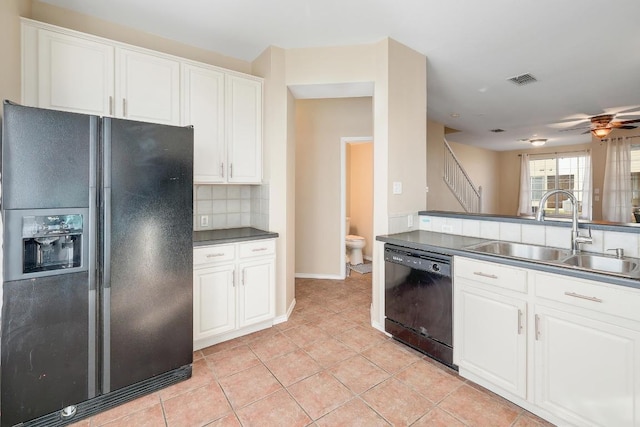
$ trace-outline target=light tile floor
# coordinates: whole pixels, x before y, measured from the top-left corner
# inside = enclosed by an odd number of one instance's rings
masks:
[[[459,377],[456,372],[389,338],[370,326],[371,276],[353,272],[345,281],[296,279],[296,306],[289,321],[259,332],[194,352],[193,375],[191,379],[79,422],[75,426],[91,427],[102,426],[185,426],[319,426],[483,426],[538,427],[550,424],[490,392]]]

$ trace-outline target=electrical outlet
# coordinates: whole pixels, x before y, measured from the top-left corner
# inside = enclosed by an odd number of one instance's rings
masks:
[[[402,182],[393,182],[392,189],[393,194],[402,194]]]
[[[409,214],[407,217],[407,226],[409,227],[413,227],[413,215]]]
[[[200,226],[203,227],[208,227],[209,225],[209,215],[201,215],[200,220]]]

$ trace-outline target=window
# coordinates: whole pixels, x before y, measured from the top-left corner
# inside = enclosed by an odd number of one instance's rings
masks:
[[[630,155],[631,162],[630,166],[631,178],[632,202],[633,209],[640,207],[640,145],[632,145]]]
[[[578,201],[579,214],[582,214],[583,192],[588,152],[579,153],[561,153],[545,155],[530,155],[531,198],[533,211],[537,212],[540,207],[540,200],[547,191],[554,189],[562,189],[573,193]],[[549,198],[544,208],[546,216],[570,216],[572,212],[571,204],[566,195],[557,194]],[[640,181],[640,167],[638,176]],[[640,196],[640,185],[638,189]]]

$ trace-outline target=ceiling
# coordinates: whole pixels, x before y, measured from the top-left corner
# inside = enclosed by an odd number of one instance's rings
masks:
[[[548,146],[590,142],[592,137],[579,131],[567,132],[548,125],[629,107],[634,111],[640,110],[640,0],[358,0],[60,0],[41,0],[48,3],[251,62],[269,45],[294,48],[372,43],[389,36],[427,56],[428,118],[460,131],[449,136],[450,140],[496,150],[528,149],[530,144],[519,139],[548,138]],[[536,76],[537,82],[520,87],[507,80],[526,73]],[[490,133],[495,128],[504,129],[502,133]]]

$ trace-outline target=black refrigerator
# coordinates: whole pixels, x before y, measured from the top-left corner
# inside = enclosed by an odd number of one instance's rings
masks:
[[[192,299],[193,129],[20,106],[5,101],[2,128],[1,195],[3,228],[3,276],[0,339],[0,425],[64,425],[190,377],[192,358]]]

